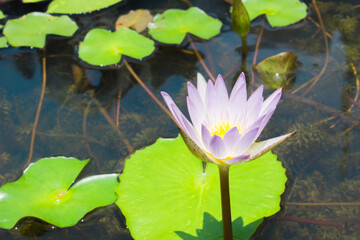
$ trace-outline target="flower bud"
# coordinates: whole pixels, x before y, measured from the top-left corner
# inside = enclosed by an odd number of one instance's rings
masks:
[[[232,25],[235,32],[242,37],[246,36],[249,32],[250,28],[250,19],[247,11],[244,5],[241,0],[234,0],[233,2],[232,21]]]

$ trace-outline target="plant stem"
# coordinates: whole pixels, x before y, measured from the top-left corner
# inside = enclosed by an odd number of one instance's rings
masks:
[[[224,240],[233,240],[232,226],[231,213],[230,199],[229,188],[229,167],[227,166],[220,166],[219,164],[220,183],[221,193],[222,214]]]
[[[241,37],[242,41],[242,55],[243,57],[246,56],[248,51],[247,46],[247,36],[243,36]]]

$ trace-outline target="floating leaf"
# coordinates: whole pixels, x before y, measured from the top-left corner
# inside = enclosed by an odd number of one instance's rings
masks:
[[[277,89],[280,87],[285,87],[285,90],[291,88],[294,82],[295,78],[295,72],[297,68],[297,57],[296,53],[290,52],[284,52],[279,54],[271,56],[265,59],[253,67],[259,73],[261,78],[267,86],[271,89]]]
[[[189,151],[182,139],[179,137],[175,139],[160,139],[154,144],[136,152],[126,161],[124,172],[120,177],[120,183],[116,191],[119,197],[116,203],[121,209],[127,220],[127,224],[134,239],[179,239],[186,234],[196,236],[196,229],[207,228],[202,224],[207,221],[204,217],[205,212],[214,217],[217,221],[221,221],[221,206],[218,167],[214,164],[207,164],[205,173],[203,173],[202,163]],[[285,170],[274,154],[268,152],[259,159],[230,167],[230,190],[233,221],[241,217],[242,225],[234,230],[237,239],[248,239],[254,232],[264,217],[274,215],[280,208],[280,195],[284,192],[286,179]],[[202,235],[200,230],[198,234]]]
[[[58,17],[43,13],[39,12],[33,12],[16,19],[12,20],[8,20],[5,25],[3,32],[7,39],[9,43],[13,46],[28,46],[41,48],[45,46],[46,35],[53,34],[63,36],[72,36],[78,28],[75,22],[71,20],[68,16],[62,16]]]
[[[5,37],[0,37],[0,48],[4,48],[8,47],[7,41]]]
[[[139,9],[135,11],[131,10],[128,14],[122,15],[118,18],[115,24],[115,28],[117,29],[125,27],[126,28],[131,28],[135,29],[139,33],[143,31],[147,28],[148,24],[148,23],[152,21],[153,17],[149,11],[144,9]]]
[[[6,16],[7,15],[3,15],[5,14],[0,10],[0,19],[4,19]]]
[[[161,14],[157,14],[154,18],[153,22],[148,25],[149,29],[149,33],[152,37],[158,41],[165,43],[172,44],[179,44],[185,39],[186,33],[190,33],[198,37],[205,39],[209,39],[220,33],[220,29],[223,24],[217,19],[209,16],[204,12],[200,9],[196,7],[193,7],[186,10],[172,9],[168,10]]]
[[[79,57],[83,60],[93,65],[105,66],[118,63],[121,59],[121,55],[126,55],[133,58],[141,59],[151,54],[155,49],[153,41],[139,34],[135,31],[125,28],[121,28],[113,32],[102,29],[93,29],[87,33],[83,42],[80,43],[79,50]]]
[[[123,0],[69,0],[53,0],[48,7],[47,12],[50,13],[71,14],[80,14],[94,11],[111,6],[122,1]]]
[[[278,27],[287,26],[297,22],[303,19],[307,16],[307,7],[305,3],[299,2],[299,0],[242,0],[248,12],[250,19],[250,21],[263,14],[265,14],[269,22],[272,27]],[[227,2],[233,4],[233,0],[224,0]]]
[[[72,184],[89,160],[81,161],[74,158],[55,157],[53,158],[43,158],[32,164],[25,170],[23,176],[15,182],[11,182],[7,183],[0,188],[0,227],[7,229],[12,228],[21,218],[29,216],[39,218],[52,224],[61,227],[67,227],[75,225],[86,213],[98,207],[107,205],[112,203],[117,199],[114,190],[117,185],[117,174],[107,174],[91,176],[83,179],[73,185]]]

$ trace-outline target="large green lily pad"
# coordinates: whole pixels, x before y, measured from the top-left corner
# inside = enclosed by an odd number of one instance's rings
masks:
[[[32,12],[17,19],[9,20],[6,23],[3,32],[9,43],[13,46],[29,46],[33,47],[42,48],[45,46],[46,35],[51,34],[63,36],[72,36],[78,28],[75,22],[71,20],[68,16],[62,16],[58,17],[50,15],[45,13],[37,12]]]
[[[53,0],[48,7],[47,12],[50,13],[71,14],[80,14],[94,11],[111,6],[122,1],[123,0]]]
[[[207,213],[217,220],[221,221],[221,207],[218,166],[214,164],[207,164],[204,174],[202,164],[187,148],[182,139],[179,137],[175,139],[160,139],[154,144],[136,152],[126,161],[125,168],[116,191],[119,197],[116,203],[126,217],[127,224],[133,237],[140,240],[147,239],[181,239],[185,236],[205,236],[204,231],[198,230],[208,227],[207,222],[211,222],[211,218],[205,219]],[[275,155],[270,152],[258,159],[239,165],[230,167],[230,191],[233,222],[240,218],[240,222],[234,230],[236,239],[248,239],[254,232],[264,217],[274,215],[280,208],[280,195],[284,192],[286,179],[285,170]],[[222,236],[220,232],[215,237]]]
[[[0,228],[10,229],[22,218],[27,216],[39,218],[54,225],[61,227],[67,227],[75,225],[86,213],[98,207],[108,205],[112,203],[116,200],[115,189],[117,185],[117,174],[107,174],[90,176],[79,181],[72,185],[79,174],[89,161],[81,161],[74,158],[56,157],[51,158],[43,158],[32,164],[25,170],[23,176],[15,182],[11,182],[7,183],[0,188]]]
[[[79,57],[83,60],[93,65],[105,66],[118,63],[121,59],[121,55],[126,55],[133,58],[141,59],[151,54],[155,50],[154,43],[151,39],[145,37],[133,30],[126,28],[121,28],[113,32],[102,29],[93,29],[87,33],[83,42],[80,43],[79,50]]]
[[[254,19],[260,15],[265,14],[271,26],[276,27],[288,26],[303,19],[307,16],[307,8],[306,4],[301,2],[298,0],[242,0],[249,14],[250,20]]]
[[[209,39],[220,33],[220,31],[222,24],[218,19],[208,16],[205,12],[200,9],[196,7],[192,7],[186,10],[170,9],[161,14],[158,14],[154,17],[153,22],[148,25],[149,30],[149,34],[156,40],[164,43],[173,44],[180,44],[184,39],[187,33],[190,33],[198,37],[205,39]]]

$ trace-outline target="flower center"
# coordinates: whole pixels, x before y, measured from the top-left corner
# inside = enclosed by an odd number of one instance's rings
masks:
[[[215,125],[211,128],[210,133],[211,135],[215,135],[215,134],[223,138],[226,133],[232,128],[234,127],[234,125],[230,125],[229,122],[221,122]],[[237,126],[237,127],[240,134],[242,133],[242,131],[240,127],[240,125]]]

